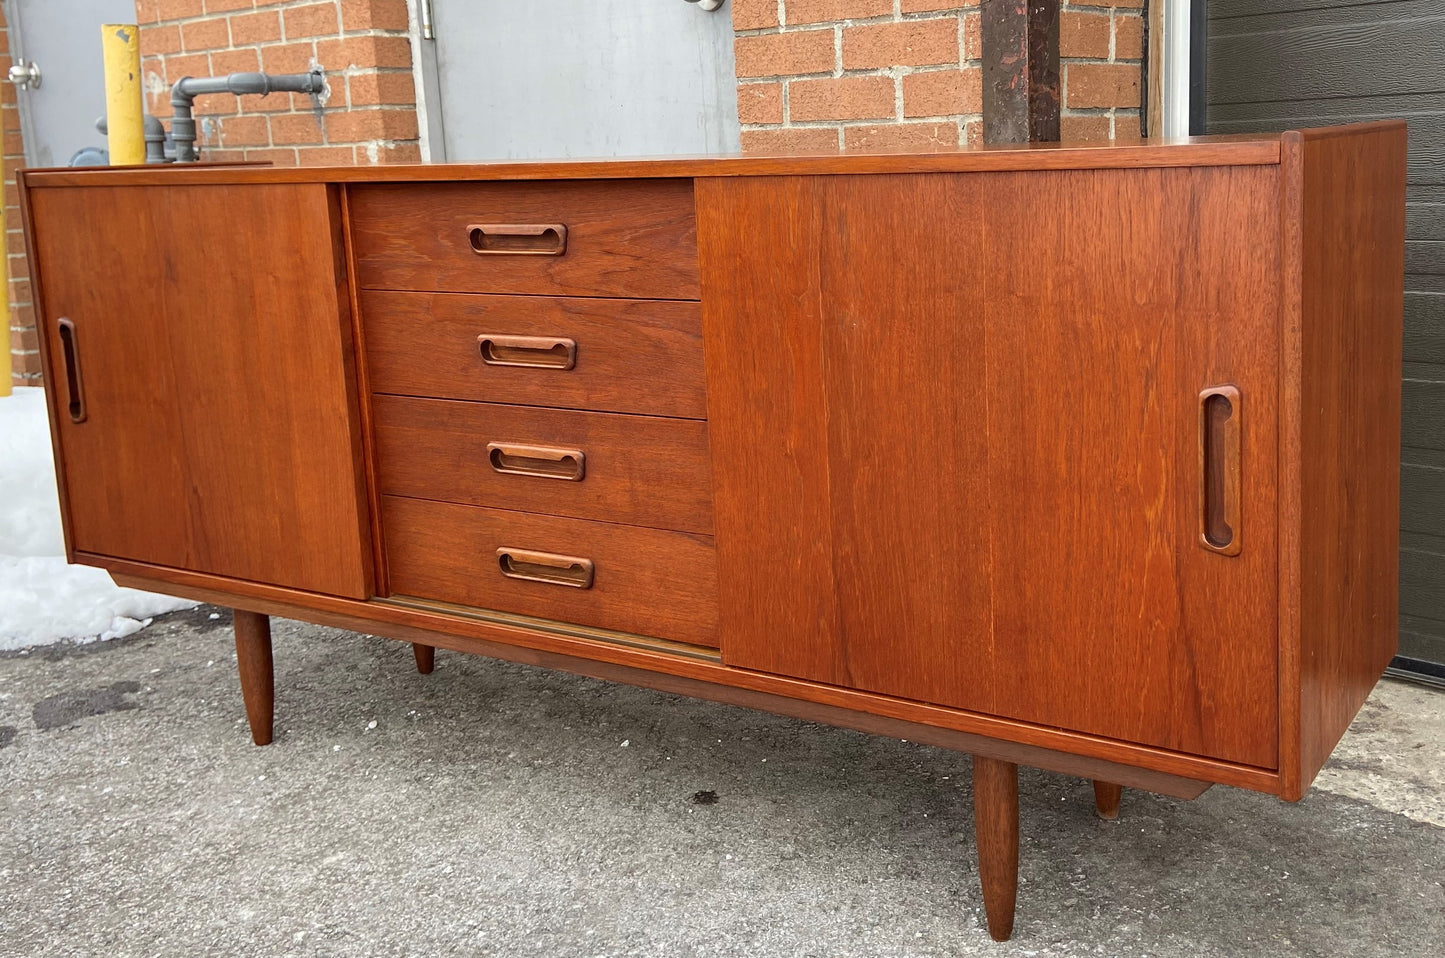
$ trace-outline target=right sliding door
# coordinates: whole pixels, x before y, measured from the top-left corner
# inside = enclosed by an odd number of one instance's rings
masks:
[[[1277,764],[1276,408],[1278,400],[1278,196],[1273,166],[700,180],[697,189],[723,659],[729,664],[1267,768]]]
[[[1277,764],[1277,612],[1278,192],[1275,166],[983,174],[984,289],[993,643],[999,654],[992,680],[997,714],[1264,767]]]

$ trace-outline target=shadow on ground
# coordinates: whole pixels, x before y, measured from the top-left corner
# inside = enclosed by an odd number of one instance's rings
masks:
[[[1030,770],[1022,776],[1022,881],[1015,941],[997,946],[985,934],[974,859],[968,756],[444,651],[432,676],[418,676],[402,643],[276,620],[277,743],[265,749],[248,744],[226,613],[205,607],[171,616],[124,642],[0,659],[0,955],[438,956],[907,956],[996,955],[1305,956],[1438,955],[1445,928],[1445,830],[1317,790],[1298,805],[1221,787],[1188,804],[1128,790],[1118,823],[1095,819],[1088,782]]]

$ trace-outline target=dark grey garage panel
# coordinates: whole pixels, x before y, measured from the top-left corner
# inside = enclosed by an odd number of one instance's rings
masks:
[[[1404,361],[1408,363],[1433,364],[1445,364],[1445,293],[1407,292],[1405,297],[1404,350]]]
[[[1405,463],[1402,467],[1401,483],[1402,487],[1401,524],[1416,532],[1438,538],[1445,543],[1445,468]]]
[[[1417,629],[1409,618],[1401,616],[1401,649],[1409,649],[1408,654],[1419,660],[1437,663],[1445,661],[1445,623],[1428,623],[1425,628],[1436,628],[1436,632]]]
[[[1307,12],[1316,17],[1323,17],[1341,9],[1369,5],[1379,8],[1397,7],[1426,8],[1438,0],[1373,0],[1316,0],[1210,0],[1209,9],[1212,30],[1215,21],[1236,20],[1249,17],[1271,16],[1283,13]]]
[[[1404,548],[1401,554],[1401,614],[1417,619],[1439,621],[1437,613],[1439,596],[1436,584],[1445,580],[1445,555],[1419,550]]]
[[[1407,227],[1407,239],[1412,241],[1425,240],[1445,240],[1445,204],[1433,203],[1416,203]]]
[[[1401,655],[1445,664],[1445,0],[1209,0],[1208,49],[1208,125],[1211,132],[1253,132],[1398,118],[1410,124],[1407,211],[1401,491]]]
[[[1260,89],[1308,89],[1314,97],[1386,96],[1415,91],[1434,91],[1445,87],[1445,60],[1426,29],[1418,22],[1399,20],[1364,24],[1319,23],[1288,29],[1224,34],[1210,45],[1210,98],[1219,103],[1257,102]],[[1361,70],[1349,68],[1355,58],[1389,66],[1388,70]],[[1248,74],[1230,70],[1228,66],[1241,60],[1258,61]],[[1445,25],[1445,12],[1436,4],[1434,19]],[[1278,56],[1281,44],[1289,44],[1289,56]]]
[[[1405,263],[1407,274],[1422,275],[1438,275],[1445,274],[1445,245],[1438,242],[1407,242]]]
[[[1406,366],[1402,392],[1402,444],[1405,448],[1404,461],[1412,460],[1409,450],[1413,447],[1430,450],[1445,449],[1445,368],[1425,365],[1423,369],[1412,368],[1414,363]],[[1428,370],[1432,378],[1413,378],[1424,376]],[[1441,586],[1445,589],[1445,579]]]

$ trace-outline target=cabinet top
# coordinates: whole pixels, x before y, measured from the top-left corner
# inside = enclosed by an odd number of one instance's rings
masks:
[[[961,147],[949,150],[793,155],[732,154],[696,156],[540,160],[301,168],[251,164],[201,164],[23,170],[20,174],[26,188],[92,185],[415,182],[485,180],[596,179],[955,172],[1271,165],[1280,163],[1282,140],[1331,136],[1405,124],[1398,120],[1298,132],[1196,137],[1174,140],[1148,140],[1125,143],[1059,143]]]

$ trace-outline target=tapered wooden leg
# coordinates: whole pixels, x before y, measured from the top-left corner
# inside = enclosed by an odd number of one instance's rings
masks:
[[[268,616],[241,610],[233,610],[233,622],[242,693],[254,743],[259,746],[271,743],[273,735],[274,682],[272,647]]]
[[[1121,800],[1123,788],[1119,785],[1094,779],[1093,784],[1097,812],[1100,817],[1107,820],[1113,820],[1117,818]]]
[[[434,647],[412,642],[412,647],[418,672],[422,674],[430,674],[434,669],[435,651]]]
[[[975,755],[973,766],[975,821],[980,875],[989,932],[994,941],[1006,941],[1011,937],[1014,921],[1018,874],[1018,784],[1017,765]]]

